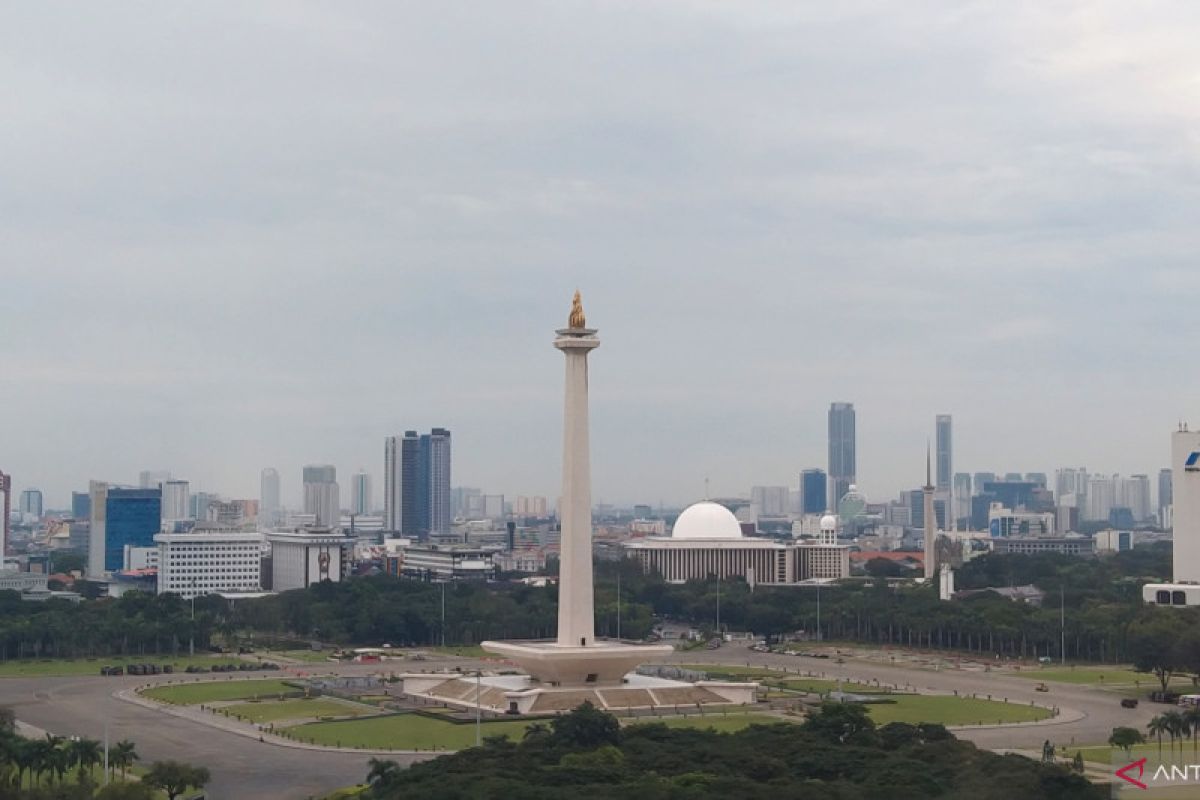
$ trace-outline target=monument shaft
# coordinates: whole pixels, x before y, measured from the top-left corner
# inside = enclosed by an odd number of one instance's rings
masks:
[[[559,512],[561,526],[559,584],[559,607],[557,644],[565,646],[585,646],[594,644],[594,619],[592,542],[592,509],[590,485],[590,460],[588,394],[588,353],[600,344],[591,329],[569,328],[559,331],[554,345],[565,354],[565,384],[562,507]]]

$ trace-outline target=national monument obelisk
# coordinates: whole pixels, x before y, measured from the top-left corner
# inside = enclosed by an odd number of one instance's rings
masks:
[[[596,330],[587,327],[579,291],[575,291],[567,327],[557,330],[554,346],[565,355],[564,437],[563,444],[560,554],[558,627],[555,641],[484,641],[483,650],[506,657],[526,669],[535,680],[554,686],[620,685],[627,674],[643,662],[665,656],[674,651],[670,645],[632,645],[596,640],[594,630],[591,493],[588,394],[588,353],[600,345]]]
[[[554,346],[565,354],[564,428],[561,506],[558,510],[561,527],[558,625],[557,642],[563,646],[585,646],[594,644],[594,619],[590,461],[588,379],[588,353],[600,345],[596,330],[587,328],[579,291],[575,291],[567,328],[557,330]]]

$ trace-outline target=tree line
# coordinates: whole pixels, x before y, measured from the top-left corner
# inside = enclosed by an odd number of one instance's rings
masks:
[[[366,797],[376,800],[459,797],[514,797],[553,800],[564,797],[613,798],[738,798],[757,800],[837,798],[841,800],[917,800],[957,797],[996,800],[1020,797],[1030,800],[1098,800],[1108,794],[1069,769],[1013,755],[998,755],[958,740],[941,725],[875,724],[860,705],[825,704],[802,724],[786,723],[755,725],[735,733],[670,728],[660,723],[621,727],[615,718],[586,704],[548,724],[532,724],[518,743],[501,736],[486,738],[483,745],[402,769],[390,761],[372,760]]]
[[[201,788],[209,782],[211,776],[206,768],[173,761],[154,762],[140,779],[131,779],[129,770],[140,757],[133,742],[127,740],[119,741],[109,750],[108,773],[97,776],[97,768],[104,767],[104,748],[101,742],[85,738],[68,738],[48,734],[41,738],[25,738],[16,733],[14,714],[10,708],[0,708],[0,800],[154,800],[160,790],[173,800],[189,788]]]

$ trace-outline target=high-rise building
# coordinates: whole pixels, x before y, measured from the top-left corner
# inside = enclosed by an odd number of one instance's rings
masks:
[[[402,439],[398,436],[387,436],[385,440],[384,473],[383,485],[384,499],[384,530],[398,532],[402,531]]]
[[[315,515],[316,526],[333,528],[340,526],[341,519],[339,489],[336,479],[336,468],[331,465],[306,465],[303,469],[304,513]]]
[[[432,428],[431,433],[420,436],[420,478],[417,485],[421,492],[419,513],[423,532],[448,533],[453,520],[450,511],[451,469],[451,432],[444,428]]]
[[[824,470],[817,468],[802,470],[800,478],[800,513],[806,515],[822,514],[832,508],[827,505],[829,498],[827,476]]]
[[[948,494],[952,487],[952,453],[953,449],[952,436],[952,416],[948,414],[941,414],[936,416],[936,479],[935,487],[941,494]]]
[[[983,492],[985,484],[996,482],[997,478],[995,472],[976,472],[973,476],[973,480],[974,492],[977,494]]]
[[[188,481],[178,480],[169,480],[161,483],[162,499],[162,514],[163,530],[173,531],[173,522],[188,519],[190,514],[190,489]]]
[[[259,519],[260,523],[267,527],[278,525],[281,520],[280,483],[280,477],[278,471],[274,468],[269,467],[262,469],[260,475],[260,492]]]
[[[155,546],[154,537],[161,529],[161,490],[157,488],[151,489],[133,489],[107,488],[105,500],[105,519],[102,528],[103,535],[102,544],[103,570],[109,572],[120,570],[124,564],[125,546],[141,548]]]
[[[1055,501],[1061,504],[1063,499],[1069,495],[1075,495],[1075,506],[1082,506],[1088,490],[1089,476],[1086,468],[1062,468],[1057,470],[1055,476]]]
[[[426,504],[421,501],[422,486],[426,484],[421,478],[421,439],[415,430],[406,431],[401,441],[400,470],[400,491],[401,517],[399,530],[408,536],[419,536],[423,530],[428,531],[427,523],[422,515]]]
[[[971,515],[972,480],[970,473],[960,472],[953,475],[953,489],[952,512],[955,521],[968,519]]]
[[[35,520],[41,519],[43,515],[43,496],[41,491],[37,489],[26,489],[22,491],[19,500],[19,512],[23,518]]]
[[[145,470],[139,473],[139,487],[142,488],[154,489],[159,488],[160,484],[172,479],[170,471],[160,470]]]
[[[217,499],[215,496],[207,492],[196,492],[191,495],[189,502],[189,513],[191,518],[201,522],[209,519],[209,511],[210,507]]]
[[[1151,508],[1150,483],[1148,475],[1139,474],[1124,478],[1115,478],[1115,506],[1129,509],[1135,521],[1141,522],[1151,518]]]
[[[1166,516],[1166,510],[1172,506],[1173,502],[1173,489],[1172,472],[1170,468],[1164,468],[1159,471],[1158,478],[1158,500],[1159,520],[1161,525]]]
[[[72,492],[72,518],[77,521],[81,522],[90,520],[91,511],[90,496],[88,492]]]
[[[90,509],[89,528],[88,563],[87,575],[92,578],[101,577],[105,570],[105,545],[108,483],[99,481],[89,481],[89,505]]]
[[[364,516],[370,514],[372,510],[372,489],[370,475],[365,470],[361,470],[352,476],[352,499],[350,511],[352,515],[360,515]]]
[[[1112,477],[1104,476],[1092,476],[1089,481],[1083,515],[1084,519],[1091,521],[1107,521],[1113,508],[1116,504],[1115,483]]]
[[[451,493],[451,504],[452,514],[456,517],[471,517],[473,509],[480,508],[478,498],[482,496],[482,490],[474,487],[453,487]]]
[[[757,515],[770,517],[785,516],[788,512],[788,490],[786,486],[756,486],[751,489],[751,507]]]
[[[830,486],[829,509],[836,509],[840,500],[849,490],[849,486],[856,483],[856,423],[854,405],[847,402],[833,402],[828,413],[828,474]]]

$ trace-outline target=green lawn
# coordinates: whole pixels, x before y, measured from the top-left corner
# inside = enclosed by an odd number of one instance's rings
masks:
[[[328,663],[328,659],[333,656],[333,651],[329,650],[316,651],[308,650],[289,650],[287,651],[271,651],[262,654],[263,660],[270,661],[276,657],[283,658],[310,663]]]
[[[1073,756],[1076,750],[1080,751],[1086,761],[1107,765],[1113,763],[1114,748],[1105,745],[1075,748],[1067,748],[1068,755]],[[1182,755],[1180,755],[1179,742],[1175,744],[1173,762],[1181,764],[1200,763],[1200,758],[1193,756],[1193,747],[1190,737],[1184,741]],[[1146,756],[1156,760],[1160,749],[1155,739],[1151,738],[1146,744],[1134,746],[1131,760]],[[1169,737],[1164,736],[1162,747],[1162,763],[1172,763],[1172,750]],[[1125,761],[1125,751],[1118,748],[1114,751]]]
[[[763,714],[747,713],[733,713],[726,715],[715,713],[702,716],[651,718],[641,718],[622,720],[627,725],[661,723],[671,728],[691,728],[706,729],[711,728],[719,732],[725,733],[738,731],[755,724],[765,724],[788,723],[793,721],[785,718]]]
[[[182,684],[157,686],[146,690],[142,694],[153,699],[172,704],[188,705],[221,701],[252,699],[258,697],[276,697],[280,694],[298,691],[298,687],[288,685],[277,679],[259,680],[205,681]]]
[[[668,665],[682,669],[705,673],[715,679],[729,678],[734,679],[752,679],[772,677],[777,678],[786,677],[784,672],[761,667],[748,667],[735,665],[697,664],[684,664],[682,665]]]
[[[1052,714],[1048,709],[1027,705],[941,695],[890,695],[895,703],[867,704],[867,708],[873,720],[880,726],[891,722],[920,723],[939,723],[950,726],[963,725],[1026,722],[1048,718]]]
[[[310,719],[324,717],[355,717],[378,713],[378,708],[327,698],[239,703],[223,708],[230,714],[255,723],[274,722],[283,720]]]
[[[289,728],[289,734],[299,740],[330,746],[359,747],[377,749],[423,749],[457,750],[475,745],[475,726],[471,724],[458,724],[432,719],[416,714],[400,714],[366,719],[306,724]],[[483,736],[504,734],[519,741],[530,721],[489,721],[482,724]]]
[[[39,660],[33,659],[11,660],[0,662],[0,677],[44,677],[90,675],[98,675],[102,666],[125,666],[144,663],[160,665],[172,664],[177,672],[181,672],[190,665],[208,666],[245,663],[228,657],[194,656],[147,655],[141,656],[100,657],[84,659],[61,659]]]
[[[477,658],[496,657],[495,654],[490,654],[485,651],[478,645],[472,645],[468,646],[456,646],[438,647],[430,648],[429,652],[436,655],[461,657],[470,658]]]

